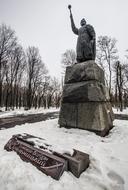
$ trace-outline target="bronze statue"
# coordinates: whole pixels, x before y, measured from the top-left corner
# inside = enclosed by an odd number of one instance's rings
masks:
[[[75,26],[71,10],[71,5],[68,5],[68,7],[70,11],[70,15],[72,31],[77,35],[78,35],[76,51],[77,51],[77,63],[83,62],[89,60],[95,60],[96,48],[95,33],[94,29],[91,25],[87,24],[86,23],[85,19],[83,18],[80,23],[81,25],[81,27],[79,29]]]

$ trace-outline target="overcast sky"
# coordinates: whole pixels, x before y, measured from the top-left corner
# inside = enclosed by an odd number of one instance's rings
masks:
[[[0,24],[4,23],[11,26],[11,28],[15,30],[19,40],[23,47],[26,48],[29,46],[35,46],[39,48],[42,59],[45,63],[51,75],[56,77],[61,78],[61,55],[68,49],[74,49],[75,51],[77,37],[71,30],[69,15],[68,4],[72,4],[72,10],[76,26],[79,27],[80,25],[80,19],[85,18],[88,23],[94,26],[96,32],[96,36],[105,35],[109,36],[114,37],[118,40],[117,47],[119,51],[119,55],[122,60],[125,54],[125,50],[128,49],[128,0],[0,0]]]

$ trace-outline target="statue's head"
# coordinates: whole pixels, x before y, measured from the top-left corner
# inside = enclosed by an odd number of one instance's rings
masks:
[[[86,20],[83,18],[80,23],[81,27],[82,26],[86,25]]]

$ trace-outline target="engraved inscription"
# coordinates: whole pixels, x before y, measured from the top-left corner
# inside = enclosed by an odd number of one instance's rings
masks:
[[[67,161],[51,154],[49,153],[34,147],[26,142],[24,141],[19,140],[16,136],[13,136],[8,142],[5,146],[4,148],[8,151],[15,151],[20,156],[23,161],[30,162],[40,170],[46,174],[49,175],[55,179],[59,179],[63,172],[63,171],[67,169]]]

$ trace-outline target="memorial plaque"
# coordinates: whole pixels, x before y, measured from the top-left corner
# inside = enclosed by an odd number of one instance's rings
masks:
[[[41,171],[47,175],[49,175],[53,178],[57,180],[59,180],[59,179],[65,170],[67,170],[67,161],[64,159],[49,153],[40,149],[34,147],[31,143],[31,140],[28,144],[27,140],[25,143],[25,139],[19,137],[19,135],[15,136],[12,137],[5,146],[4,149],[6,149],[8,151],[15,151],[21,158],[23,160],[27,162],[30,162],[35,166]]]
[[[68,154],[61,154],[57,152],[56,152],[52,149],[52,145],[47,144],[45,140],[45,139],[28,134],[24,133],[24,134],[13,135],[12,137],[5,146],[4,148],[8,151],[15,151],[20,157],[23,161],[29,162],[31,163],[35,166],[41,171],[47,175],[49,175],[53,178],[57,180],[60,178],[64,171],[70,171],[74,176],[79,177],[81,173],[87,169],[89,165],[89,155],[87,154],[74,149],[74,152],[72,156]]]

